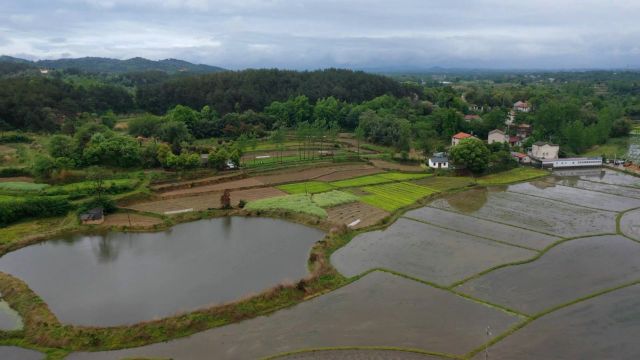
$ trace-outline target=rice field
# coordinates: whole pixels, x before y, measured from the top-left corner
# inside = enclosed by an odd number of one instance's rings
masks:
[[[316,194],[312,196],[312,201],[319,206],[325,208],[344,204],[357,201],[358,197],[352,194],[340,191],[334,190],[332,191]]]
[[[392,172],[388,173],[383,173],[378,175],[378,176],[394,181],[404,181],[421,179],[426,178],[432,176],[431,174],[423,173],[407,173]]]
[[[263,210],[268,210],[272,211],[277,210],[288,211],[306,214],[323,218],[327,218],[327,212],[322,208],[312,201],[312,197],[307,194],[296,194],[292,195],[289,195],[258,200],[249,202],[244,209],[256,211]]]
[[[307,181],[298,183],[288,184],[277,186],[278,189],[290,194],[295,194],[308,193],[313,194],[320,193],[332,190],[336,188],[330,184],[326,182],[318,181]]]
[[[2,182],[0,185],[0,191],[21,192],[37,192],[45,189],[51,186],[47,184],[40,184],[25,182]]]
[[[425,197],[437,192],[434,190],[407,182],[400,182],[388,184],[364,187],[363,190],[371,194],[363,196],[359,199],[366,203],[390,212],[409,205]]]

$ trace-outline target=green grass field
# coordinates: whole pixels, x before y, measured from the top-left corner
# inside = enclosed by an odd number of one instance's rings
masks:
[[[333,191],[325,192],[313,195],[312,197],[312,201],[321,207],[325,208],[339,205],[356,201],[358,200],[358,197],[352,194],[340,191],[334,190]]]
[[[415,180],[424,178],[432,176],[431,174],[423,173],[405,173],[392,172],[388,173],[382,173],[377,175],[379,176],[389,180],[396,181],[400,181]]]
[[[306,182],[294,183],[277,186],[277,188],[290,194],[310,193],[312,194],[324,192],[329,191],[334,189],[335,187],[326,182],[316,181],[308,181]]]
[[[360,197],[361,201],[390,212],[412,204],[417,201],[436,192],[437,191],[421,186],[406,182],[396,183],[364,187],[363,190],[372,194]]]
[[[86,193],[93,190],[95,187],[95,181],[84,181],[82,182],[78,182],[65,185],[53,186],[47,188],[43,191],[47,195],[69,194],[70,195]],[[116,193],[131,190],[137,185],[139,180],[135,179],[114,179],[110,180],[104,180],[104,188],[110,193]]]
[[[416,174],[393,172],[385,173],[365,176],[349,179],[330,182],[330,184],[338,188],[359,187],[373,185],[398,181],[402,181],[418,179],[430,176],[430,174]]]
[[[323,218],[327,217],[326,211],[313,202],[311,196],[306,194],[295,194],[293,195],[289,195],[252,201],[245,206],[245,209],[254,211],[265,210],[273,211],[276,210],[280,210],[306,214]]]
[[[604,155],[608,158],[616,158],[624,157],[628,152],[630,141],[630,137],[623,137],[621,138],[612,138],[608,139],[606,143],[601,145],[596,145],[592,147],[581,155],[586,156],[600,156]]]
[[[38,192],[51,186],[47,184],[41,184],[25,182],[2,182],[0,185],[0,191],[21,192]]]
[[[412,183],[432,189],[438,191],[443,191],[462,188],[474,184],[475,182],[472,178],[468,177],[436,176],[430,177],[414,181]]]
[[[549,172],[545,170],[528,167],[520,167],[503,172],[484,176],[477,179],[477,183],[484,186],[499,185],[523,181],[549,175]]]

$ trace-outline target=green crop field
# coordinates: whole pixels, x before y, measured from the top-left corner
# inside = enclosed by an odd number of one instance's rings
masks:
[[[301,213],[316,216],[323,218],[327,217],[326,211],[313,202],[311,196],[307,194],[297,194],[293,195],[289,195],[252,201],[245,206],[245,209],[254,211],[263,210],[279,210],[290,211],[296,213]]]
[[[477,183],[484,186],[499,185],[523,181],[549,175],[549,171],[528,167],[522,167],[503,172],[484,176],[477,179]]]
[[[2,182],[0,185],[0,191],[21,192],[36,192],[40,191],[49,187],[51,185],[45,184],[40,184],[25,182]]]
[[[438,191],[443,191],[462,188],[474,184],[475,182],[472,178],[468,177],[436,176],[426,178],[414,181],[412,183],[432,189]]]
[[[314,203],[323,208],[335,206],[356,201],[358,200],[358,197],[352,194],[340,191],[334,190],[333,191],[325,192],[313,195],[312,199]]]
[[[384,173],[359,177],[350,179],[334,181],[329,184],[339,188],[358,187],[387,183],[397,181],[404,181],[424,178],[432,175],[429,174],[390,172],[388,173]]]
[[[359,199],[366,203],[388,211],[393,211],[409,205],[427,196],[437,192],[435,190],[407,182],[396,183],[364,187],[363,190],[372,194],[363,196]]]
[[[310,193],[312,194],[324,192],[329,191],[334,189],[335,187],[326,182],[316,181],[308,181],[306,182],[294,183],[277,186],[277,188],[290,194]]]
[[[52,195],[69,194],[71,195],[79,193],[85,193],[94,189],[96,185],[94,181],[84,181],[82,182],[78,182],[65,185],[53,186],[45,189],[44,192],[47,195]],[[135,187],[139,180],[135,179],[115,179],[111,180],[105,180],[103,185],[106,191],[110,193],[117,193],[133,189]]]

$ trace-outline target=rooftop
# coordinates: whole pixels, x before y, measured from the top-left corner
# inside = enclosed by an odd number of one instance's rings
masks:
[[[464,132],[460,132],[454,135],[453,136],[454,139],[463,139],[472,137],[473,135]]]

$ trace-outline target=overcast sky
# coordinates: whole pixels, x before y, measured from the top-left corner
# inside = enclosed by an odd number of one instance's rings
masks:
[[[36,59],[52,59],[64,57],[100,56],[124,59],[139,56],[153,59],[176,58],[234,69],[250,67],[271,67],[305,69],[328,67],[373,68],[426,68],[434,66],[480,68],[640,68],[640,0],[537,0],[523,1],[501,0],[386,0],[325,0],[321,1],[245,0],[0,0],[0,54]]]

